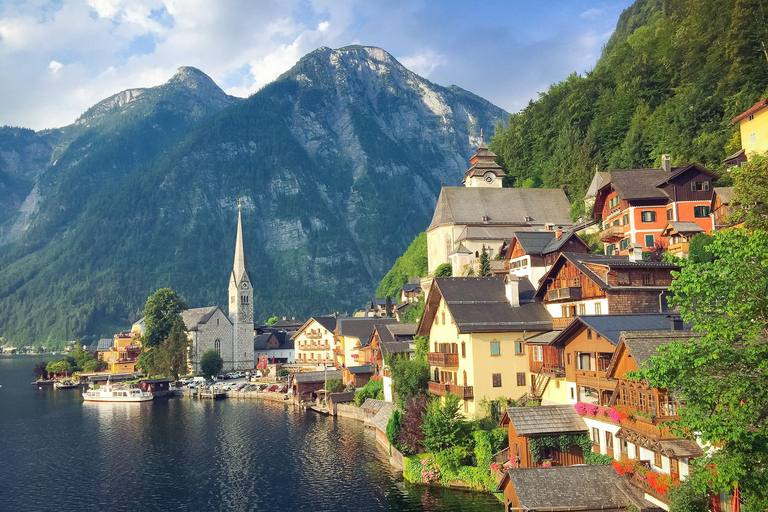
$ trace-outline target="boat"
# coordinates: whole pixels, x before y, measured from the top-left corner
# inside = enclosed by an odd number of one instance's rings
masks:
[[[54,383],[54,388],[57,389],[68,389],[75,388],[79,387],[79,384],[69,380],[66,381],[58,381]]]
[[[96,389],[90,389],[83,393],[83,399],[87,402],[140,402],[151,401],[154,397],[151,393],[138,388],[125,387],[121,384],[112,384],[108,382]]]

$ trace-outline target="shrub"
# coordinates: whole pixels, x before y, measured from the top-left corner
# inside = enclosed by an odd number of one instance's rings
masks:
[[[406,455],[410,454],[419,453],[424,451],[424,433],[421,427],[427,408],[429,401],[429,397],[420,397],[407,400],[405,410],[403,414],[401,427],[398,436],[398,440],[401,451]]]
[[[443,263],[437,267],[434,273],[434,277],[452,277],[452,267],[450,263]]]
[[[472,424],[466,421],[459,413],[459,397],[448,392],[443,403],[437,399],[429,404],[422,428],[425,434],[424,447],[431,452],[436,453],[455,446],[470,446],[474,440],[472,436]]]
[[[367,398],[379,399],[383,399],[383,381],[379,380],[374,380],[372,379],[362,388],[355,393],[355,403],[359,406],[363,404]]]
[[[400,430],[402,426],[402,413],[398,410],[394,410],[387,424],[386,429],[386,435],[391,445],[400,450],[400,446],[398,441],[398,437]]]

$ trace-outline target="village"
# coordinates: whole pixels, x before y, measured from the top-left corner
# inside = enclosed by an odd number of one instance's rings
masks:
[[[668,301],[674,273],[693,248],[692,239],[735,227],[730,218],[733,188],[714,186],[720,176],[694,162],[673,168],[670,155],[661,155],[660,168],[597,171],[584,200],[587,216],[574,222],[569,215],[571,205],[562,189],[502,188],[504,173],[485,143],[471,159],[461,187],[443,187],[427,232],[428,275],[409,279],[396,299],[373,299],[351,316],[335,313],[302,320],[284,317],[253,327],[254,289],[244,255],[242,217],[239,213],[234,265],[229,284],[229,315],[217,306],[186,309],[181,314],[189,343],[187,379],[143,379],[137,366],[146,329],[143,318],[126,331],[101,340],[95,350],[105,370],[78,373],[82,382],[133,381],[167,395],[182,389],[186,397],[276,400],[319,413],[365,422],[408,481],[496,492],[509,510],[670,510],[669,492],[689,476],[694,460],[717,448],[670,427],[680,405],[675,396],[634,376],[663,346],[701,336]],[[768,148],[768,98],[731,121],[740,126],[743,149],[725,160],[726,167],[739,167]],[[709,498],[713,510],[738,511],[738,491]],[[202,367],[203,354],[212,350],[221,356],[221,369],[207,376]],[[471,423],[474,438],[458,446],[458,432]],[[441,431],[426,424],[441,413],[447,416]]]

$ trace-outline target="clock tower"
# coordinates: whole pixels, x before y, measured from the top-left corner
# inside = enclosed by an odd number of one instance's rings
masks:
[[[252,284],[247,270],[243,244],[241,209],[241,204],[238,200],[238,220],[234,263],[229,283],[229,316],[233,323],[233,356],[232,367],[236,370],[246,370],[254,367],[254,325],[253,292]],[[225,367],[230,366],[225,360]]]
[[[490,151],[484,143],[481,143],[475,154],[470,160],[471,168],[466,172],[462,183],[467,187],[502,188],[503,184],[503,179],[506,175],[502,168],[495,161],[497,155]]]

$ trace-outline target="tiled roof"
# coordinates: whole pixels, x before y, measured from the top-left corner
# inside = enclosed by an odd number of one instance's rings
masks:
[[[541,231],[537,232],[531,231],[516,231],[514,235],[523,250],[527,254],[531,254],[538,255],[543,254],[543,250],[551,241],[555,239],[555,233],[551,231]]]
[[[621,336],[627,349],[637,365],[641,366],[657,353],[658,348],[666,345],[674,340],[686,340],[702,335],[688,330],[632,330],[628,328],[621,332]]]
[[[675,230],[678,233],[703,233],[706,231],[702,228],[696,223],[691,221],[679,222],[681,221],[669,221],[668,226]],[[667,231],[665,228],[665,232]]]
[[[396,319],[390,318],[339,318],[337,322],[339,336],[358,338],[362,343],[367,343],[374,326],[378,324],[394,323]]]
[[[327,330],[331,332],[335,332],[336,324],[337,320],[335,316],[320,316],[318,317],[312,317],[312,319],[316,321],[323,327]]]
[[[374,427],[382,432],[386,432],[386,428],[390,418],[391,418],[393,411],[393,404],[386,402],[378,411],[374,416],[371,421]]]
[[[411,342],[403,341],[398,342],[381,342],[379,346],[383,356],[386,356],[390,354],[398,354],[407,353],[411,352]]]
[[[329,371],[301,372],[293,374],[294,381],[298,383],[313,383],[324,382],[326,378],[329,379],[335,379],[342,380],[342,372],[338,370],[331,370]]]
[[[519,289],[520,305],[515,307],[510,304],[505,295],[504,277],[491,277],[489,278],[436,278],[435,282],[440,294],[447,304],[451,314],[461,333],[472,332],[547,331],[552,330],[552,319],[543,304],[532,301],[534,290],[527,278],[521,278],[518,285]]]
[[[197,326],[204,324],[208,321],[218,308],[217,306],[207,306],[209,307],[195,308],[186,310],[181,313],[185,326],[188,331],[193,331],[197,330]]]
[[[572,222],[569,215],[570,204],[562,189],[479,188],[473,187],[443,187],[440,194],[428,232],[441,225],[462,224],[484,224],[483,217],[487,218],[485,225],[528,226],[552,223],[558,226],[570,226]]]
[[[348,366],[347,369],[350,374],[359,374],[372,373],[373,369],[371,364],[365,364],[367,365],[353,366]]]
[[[731,124],[735,123],[750,115],[754,114],[760,110],[768,105],[768,98],[759,101],[747,110],[735,117],[731,120]]]
[[[596,315],[579,315],[563,330],[558,332],[557,336],[550,343],[555,344],[564,342],[583,326],[587,326],[614,345],[618,344],[623,331],[631,331],[646,332],[672,328],[679,316],[667,313],[645,313],[641,314],[618,314]]]
[[[559,335],[561,331],[551,331],[547,332],[544,332],[528,338],[525,341],[526,344],[548,345]]]
[[[372,411],[379,411],[387,402],[383,400],[368,398],[361,406],[362,409]]]
[[[662,450],[663,454],[676,459],[681,459],[686,458],[690,459],[700,457],[704,455],[703,449],[696,442],[686,439],[661,438],[657,441]]]
[[[602,510],[608,508],[629,510],[631,506],[641,510],[661,510],[644,499],[644,494],[624,477],[617,474],[611,465],[605,466],[559,466],[547,468],[510,468],[502,481],[502,485],[509,479],[514,488],[522,510]]]
[[[714,194],[718,196],[723,204],[727,205],[729,204],[733,194],[733,187],[714,187]]]
[[[588,428],[581,416],[577,413],[572,405],[548,405],[550,406],[527,407],[507,407],[507,414],[517,435],[540,435],[561,434],[574,432],[587,432]]]
[[[98,351],[106,351],[112,348],[113,346],[113,342],[114,342],[113,338],[102,338],[98,341],[97,350]]]
[[[467,240],[508,240],[517,232],[521,231],[520,227],[502,226],[466,226],[456,238],[456,242]]]
[[[329,400],[338,403],[346,403],[354,401],[355,391],[349,392],[331,393],[329,396]]]
[[[656,186],[660,182],[671,175],[662,169],[632,169],[630,170],[612,170],[610,174],[610,181],[603,183],[602,188],[610,182],[623,200],[649,199],[656,199],[669,200],[668,196],[660,189]],[[673,168],[672,173],[678,169]]]

